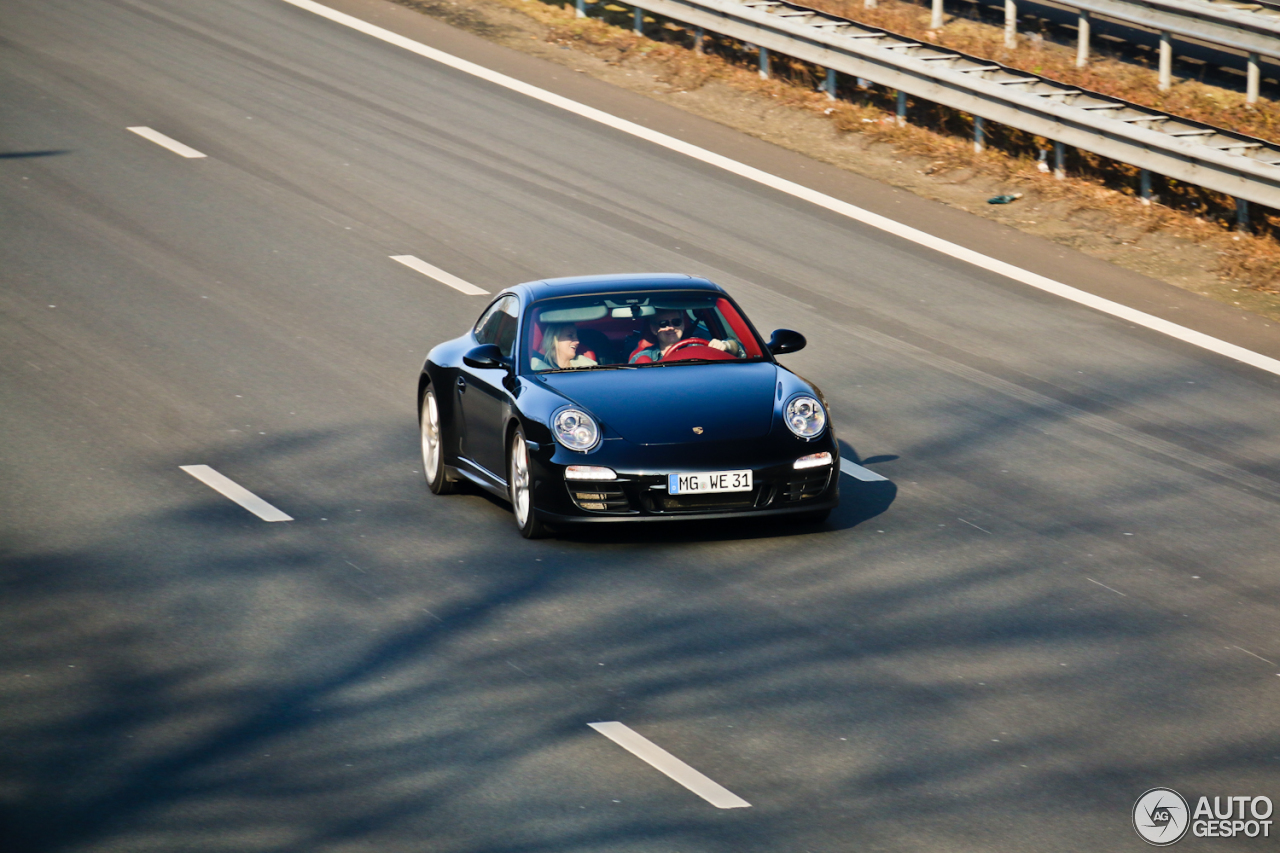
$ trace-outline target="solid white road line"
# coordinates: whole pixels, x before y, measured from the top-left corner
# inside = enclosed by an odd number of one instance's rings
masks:
[[[203,158],[207,155],[148,127],[140,126],[126,129],[186,158]]]
[[[399,256],[390,256],[391,259],[457,290],[467,295],[487,295],[488,291],[479,288],[412,255],[401,255]]]
[[[292,521],[293,518],[207,465],[187,465],[179,468],[254,514],[266,522]]]
[[[824,208],[919,245],[1077,303],[1280,376],[1280,361],[1003,262],[943,239],[715,153],[531,85],[308,0],[282,0],[290,4],[455,69],[701,161]]]
[[[865,467],[858,465],[847,459],[842,458],[840,462],[840,468],[841,472],[862,481],[871,482],[888,481],[887,478]]]
[[[596,722],[587,725],[718,808],[739,808],[750,807],[749,803],[734,794],[620,722]]]

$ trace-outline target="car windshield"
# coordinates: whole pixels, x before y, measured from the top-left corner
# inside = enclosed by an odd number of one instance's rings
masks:
[[[641,292],[580,297],[565,297],[540,301],[529,307],[523,335],[522,363],[529,371],[539,372],[567,370],[638,368],[721,361],[758,361],[767,358],[762,341],[736,305],[725,296],[709,293]]]

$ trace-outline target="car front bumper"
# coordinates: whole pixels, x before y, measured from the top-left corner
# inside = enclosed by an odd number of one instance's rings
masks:
[[[808,443],[788,435],[749,441],[668,445],[631,445],[621,440],[606,441],[599,449],[587,454],[575,453],[552,443],[529,449],[534,481],[534,510],[538,518],[549,523],[602,523],[632,521],[701,520],[809,513],[834,508],[839,500],[839,447],[829,432]],[[753,484],[751,491],[684,495],[670,495],[667,489],[668,475],[751,469]],[[565,480],[565,468],[570,465],[607,466],[618,474],[615,480]],[[795,461],[802,456],[824,452],[831,453],[831,465],[795,470]]]

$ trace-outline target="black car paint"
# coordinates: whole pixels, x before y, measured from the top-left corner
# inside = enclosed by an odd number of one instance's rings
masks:
[[[752,363],[728,362],[519,374],[512,358],[495,368],[473,356],[493,356],[493,346],[480,351],[473,331],[431,349],[420,373],[418,403],[428,386],[435,388],[444,434],[444,461],[451,476],[469,480],[501,498],[508,499],[506,466],[511,438],[520,425],[529,445],[536,515],[550,522],[597,522],[754,516],[830,509],[838,500],[839,449],[830,424],[817,438],[803,439],[792,434],[782,420],[785,404],[796,395],[811,394],[827,405],[819,389],[768,357]],[[798,456],[827,451],[833,459],[822,494],[793,506],[650,514],[650,494],[664,491],[666,474],[752,468],[758,483],[785,480]],[[517,285],[495,296],[494,300],[513,293],[520,301],[518,340],[524,340],[526,310],[530,304],[551,297],[662,289],[707,292],[729,297],[717,284],[689,277],[644,275],[566,279]],[[618,472],[618,481],[641,509],[626,515],[593,514],[575,506],[564,478],[564,467],[574,464],[607,466]],[[601,427],[602,441],[589,452],[572,451],[556,442],[549,426],[554,413],[570,405],[590,413]],[[750,411],[766,392],[773,402],[768,418]],[[786,333],[786,352],[803,347],[802,336]],[[657,406],[650,395],[661,394]]]
[[[772,412],[762,406],[760,401],[775,392],[779,369],[772,361],[745,363],[724,361],[704,364],[676,364],[668,368],[645,367],[620,376],[618,371],[600,370],[555,372],[538,375],[537,380],[583,408],[607,428],[606,438],[614,434],[634,444],[672,444],[695,440],[703,442],[764,437],[773,425]],[[705,431],[698,437],[692,429],[700,425]],[[651,401],[637,407],[636,400]]]

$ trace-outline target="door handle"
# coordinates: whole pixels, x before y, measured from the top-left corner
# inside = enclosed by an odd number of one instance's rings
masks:
[[[462,376],[458,376],[456,382],[457,387],[460,393],[465,392],[467,385],[466,379]]]

